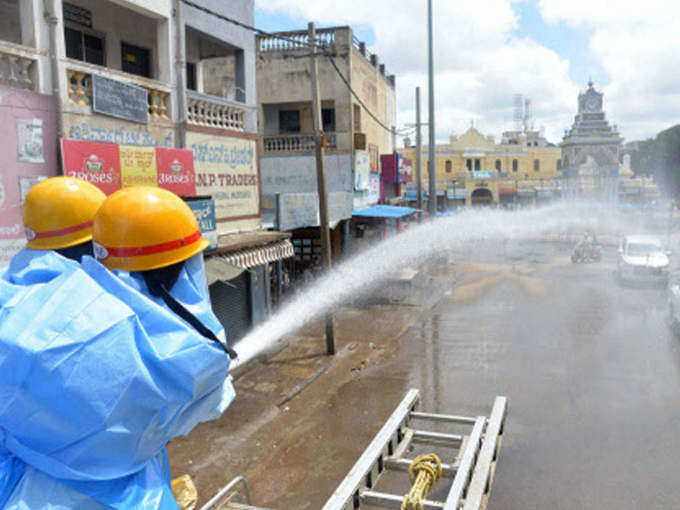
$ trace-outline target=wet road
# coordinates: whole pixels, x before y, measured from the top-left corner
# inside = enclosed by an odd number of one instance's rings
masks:
[[[236,382],[237,398],[221,419],[200,425],[189,436],[172,441],[169,450],[174,475],[189,473],[197,483],[203,502],[237,474],[249,481],[255,504],[266,508],[320,509],[409,388],[421,388],[421,410],[472,416],[488,415],[495,395],[508,396],[509,414],[488,508],[492,510],[655,509],[680,508],[677,461],[680,457],[680,341],[673,338],[667,323],[665,289],[622,287],[614,281],[615,251],[609,247],[601,264],[571,265],[568,246],[524,243],[520,245],[477,245],[453,255],[451,263],[429,266],[406,293],[407,301],[394,305],[359,304],[336,311],[338,354],[331,359],[321,354],[323,324],[309,325],[291,341],[291,347],[266,364],[261,364]],[[373,297],[385,298],[384,289],[375,289]],[[408,483],[404,474],[397,482]]]
[[[573,265],[554,247],[534,247],[529,255],[525,246],[515,259],[529,258],[535,263],[523,267],[479,266],[484,272],[459,287],[409,329],[403,341],[410,385],[422,389],[424,410],[486,415],[495,395],[506,395],[510,401],[504,441],[488,508],[492,510],[597,508],[604,509],[657,509],[680,508],[680,484],[677,479],[680,455],[680,345],[667,326],[665,290],[622,287],[613,280],[614,255],[611,249],[601,264]]]

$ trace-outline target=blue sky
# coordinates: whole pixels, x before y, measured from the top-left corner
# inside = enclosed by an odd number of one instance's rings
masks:
[[[484,131],[497,136],[508,127],[508,113],[514,92],[525,94],[532,99],[536,126],[545,127],[549,139],[556,142],[573,121],[578,92],[585,89],[589,77],[605,95],[605,110],[611,122],[617,124],[627,140],[646,138],[678,122],[680,115],[680,92],[675,75],[680,65],[680,53],[673,49],[677,46],[677,24],[670,21],[680,19],[680,2],[667,0],[645,0],[645,9],[639,9],[639,0],[619,0],[614,9],[612,0],[435,0],[435,72],[438,139],[447,139],[449,135],[467,129],[471,118],[478,120]],[[413,89],[427,87],[425,19],[425,0],[256,0],[255,25],[267,31],[303,29],[310,18],[320,26],[351,24],[356,36],[367,43],[397,77],[397,119],[399,126],[413,121]]]
[[[601,66],[589,56],[588,45],[589,31],[585,29],[581,30],[569,27],[563,22],[549,24],[544,21],[537,7],[535,0],[530,0],[512,5],[518,20],[518,27],[515,31],[515,35],[520,38],[529,38],[553,50],[562,57],[570,61],[570,78],[576,83],[585,84],[590,76],[598,85],[605,85],[610,81]],[[308,21],[300,17],[291,16],[281,12],[272,13],[256,7],[255,12],[255,25],[266,31],[298,30],[306,26]],[[353,25],[352,28],[356,36],[371,46],[375,41],[375,34],[370,27]]]
[[[271,13],[255,7],[255,26],[260,29],[267,31],[278,31],[299,30],[306,27],[309,21],[302,18],[298,18],[280,13]],[[355,35],[370,46],[374,44],[375,40],[374,32],[371,28],[360,25],[352,25],[352,29]],[[325,23],[319,26],[327,26]]]
[[[576,84],[585,84],[590,77],[600,86],[608,84],[609,80],[601,66],[590,55],[588,49],[588,40],[591,33],[588,29],[577,29],[568,27],[564,22],[549,24],[544,21],[534,0],[515,4],[513,8],[518,18],[518,27],[515,33],[517,37],[528,37],[557,53],[561,57],[570,61],[570,77]]]

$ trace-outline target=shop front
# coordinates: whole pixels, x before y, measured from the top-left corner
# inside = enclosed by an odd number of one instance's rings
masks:
[[[413,208],[387,205],[378,205],[359,211],[352,211],[352,236],[350,244],[351,253],[354,254],[370,247],[389,237],[396,235],[417,222],[417,216],[418,210]]]

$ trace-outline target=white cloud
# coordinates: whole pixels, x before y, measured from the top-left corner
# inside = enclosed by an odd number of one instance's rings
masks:
[[[437,139],[446,141],[451,132],[460,133],[468,127],[472,118],[485,134],[499,135],[503,130],[512,128],[512,102],[514,93],[526,93],[533,101],[536,127],[544,126],[550,141],[559,142],[564,129],[571,125],[575,113],[578,88],[569,78],[569,62],[553,51],[528,38],[520,38],[513,34],[517,23],[511,0],[435,0],[435,82]],[[614,3],[609,0],[537,0],[545,20],[592,28],[590,50],[611,77],[611,85],[604,90],[609,117],[618,122],[627,138],[653,134],[679,113],[680,103],[670,74],[679,67],[680,58],[668,40],[673,29],[671,19],[680,19],[680,11],[674,17],[667,14],[668,2],[647,0],[644,5],[625,0]],[[312,19],[323,25],[349,25],[371,27],[376,39],[373,49],[390,72],[397,74],[398,121],[400,125],[414,122],[414,88],[420,85],[425,116],[427,103],[427,5],[425,0],[383,0],[340,2],[328,0],[257,0],[257,8],[303,19]],[[636,12],[636,20],[619,26],[617,18],[624,18],[627,12]],[[654,45],[662,38],[667,45],[662,50]],[[637,21],[637,14],[644,13],[643,21]],[[659,72],[670,62],[676,63]]]
[[[647,0],[642,3],[630,0],[620,0],[615,3],[607,0],[540,0],[539,7],[545,20],[551,23],[563,22],[569,26],[589,29],[592,34],[589,41],[589,49],[592,56],[602,67],[610,78],[610,83],[603,89],[609,118],[618,123],[624,135],[630,140],[653,136],[658,131],[676,123],[680,120],[680,89],[677,78],[680,67],[680,54],[677,47],[680,30],[680,2],[673,0]]]

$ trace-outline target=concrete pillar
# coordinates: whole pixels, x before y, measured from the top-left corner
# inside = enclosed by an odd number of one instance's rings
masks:
[[[184,148],[186,145],[186,120],[187,100],[186,77],[186,32],[182,13],[183,7],[181,0],[173,0],[173,14],[171,28],[169,32],[170,46],[172,49],[169,56],[171,65],[174,56],[174,71],[172,76],[173,94],[173,103],[174,119],[177,124],[175,142],[175,147]]]
[[[20,19],[22,39],[22,44],[49,53],[50,49],[50,36],[49,25],[43,14],[45,10],[43,4],[43,0],[25,0],[19,3],[20,9]],[[43,94],[52,94],[52,88],[51,63],[48,55],[38,57],[37,62],[36,76],[37,82],[37,91]]]

